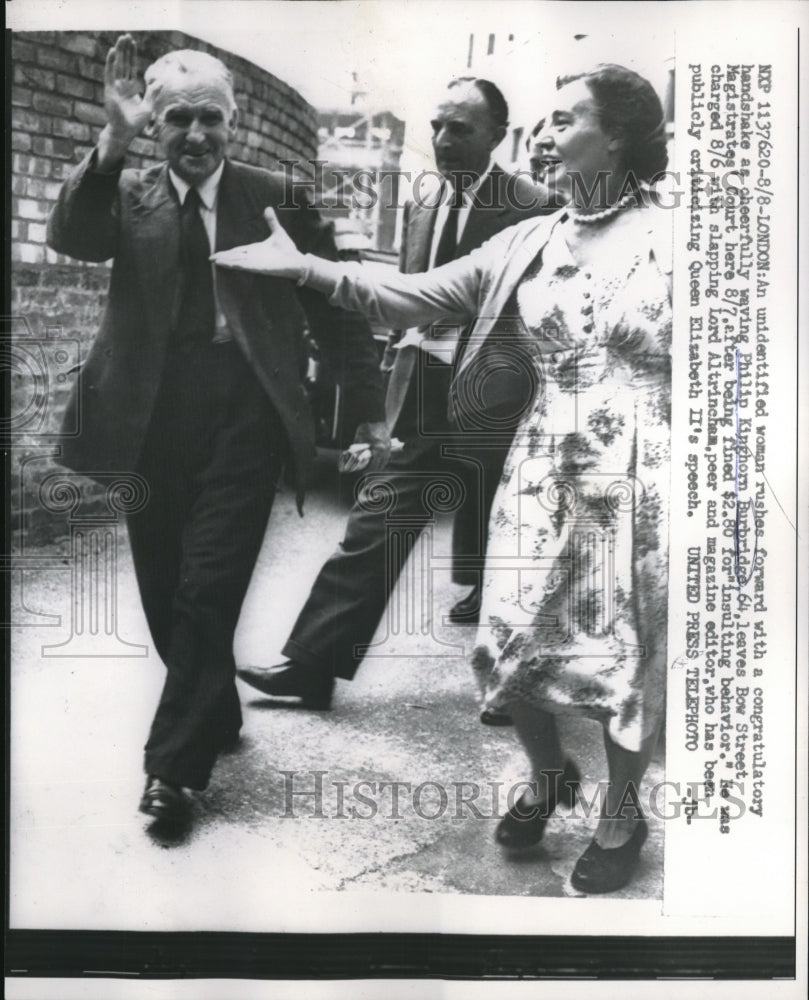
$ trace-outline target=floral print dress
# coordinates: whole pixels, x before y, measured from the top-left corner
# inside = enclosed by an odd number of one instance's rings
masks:
[[[661,720],[664,711],[667,611],[671,308],[668,283],[648,246],[617,273],[597,272],[575,264],[557,223],[537,263],[522,279],[515,296],[520,317],[538,344],[543,366],[543,387],[516,434],[492,509],[480,623],[473,660],[485,707],[502,710],[520,700],[549,712],[582,714],[602,722],[617,745],[635,751]]]

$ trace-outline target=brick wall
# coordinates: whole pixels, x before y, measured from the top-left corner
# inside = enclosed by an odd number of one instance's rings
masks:
[[[66,518],[44,508],[39,486],[56,468],[54,458],[59,456],[57,431],[72,382],[70,369],[84,357],[96,330],[107,293],[109,266],[78,263],[45,247],[46,220],[66,175],[92,148],[105,121],[102,78],[105,58],[118,33],[40,32],[12,35],[11,140],[11,345],[4,346],[4,361],[11,378],[10,428],[14,445],[12,456],[11,508],[14,548],[58,540],[66,535]],[[180,32],[134,32],[141,70],[170,49],[185,48],[201,49],[221,58],[232,71],[241,124],[229,154],[237,160],[271,169],[282,159],[308,160],[317,154],[315,111],[290,86],[253,64]],[[144,137],[133,140],[126,165],[141,168],[159,162],[153,141]]]

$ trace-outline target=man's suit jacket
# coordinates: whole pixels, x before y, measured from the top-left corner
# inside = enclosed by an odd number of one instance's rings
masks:
[[[126,170],[108,175],[94,171],[94,153],[89,155],[64,185],[48,223],[48,243],[54,250],[88,262],[114,258],[106,314],[70,400],[65,426],[79,426],[78,436],[64,439],[62,464],[87,474],[135,469],[158,389],[180,302],[179,241],[179,207],[165,164],[144,171]],[[374,341],[365,320],[329,306],[324,297],[284,280],[218,268],[215,276],[217,299],[231,333],[244,353],[282,421],[300,499],[314,450],[313,427],[298,369],[301,306],[320,347],[365,420],[384,420],[384,398]],[[269,235],[262,211],[271,205],[300,250],[336,260],[331,228],[279,174],[226,160],[217,198],[216,250],[262,240]]]
[[[477,191],[454,255],[454,260],[463,257],[501,231],[526,219],[547,214],[551,211],[547,191],[524,175],[507,173],[495,164]],[[406,274],[428,271],[438,208],[437,203],[422,204],[412,201],[405,204],[399,269]],[[394,350],[395,356],[388,389],[388,414],[398,411],[415,368],[413,351]],[[402,331],[394,331],[388,342],[389,351],[401,339]],[[468,327],[461,336],[456,361],[469,333]],[[504,387],[503,391],[510,393],[513,387]]]

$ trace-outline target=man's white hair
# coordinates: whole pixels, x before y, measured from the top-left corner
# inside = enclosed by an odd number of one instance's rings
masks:
[[[146,69],[144,77],[147,88],[153,87],[155,107],[159,106],[162,92],[164,88],[172,89],[182,87],[189,81],[194,82],[204,80],[221,84],[228,98],[230,110],[234,111],[237,107],[233,91],[233,78],[231,73],[221,60],[207,53],[195,50],[187,49],[172,51],[159,58]]]

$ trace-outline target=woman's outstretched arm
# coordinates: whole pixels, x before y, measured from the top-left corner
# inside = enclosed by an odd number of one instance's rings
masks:
[[[476,315],[486,255],[479,251],[432,271],[419,274],[401,274],[383,265],[334,262],[300,252],[271,209],[265,209],[264,216],[271,234],[265,241],[217,252],[210,259],[218,266],[292,279],[327,295],[334,305],[359,311],[385,325],[417,326],[436,321],[467,322]]]

